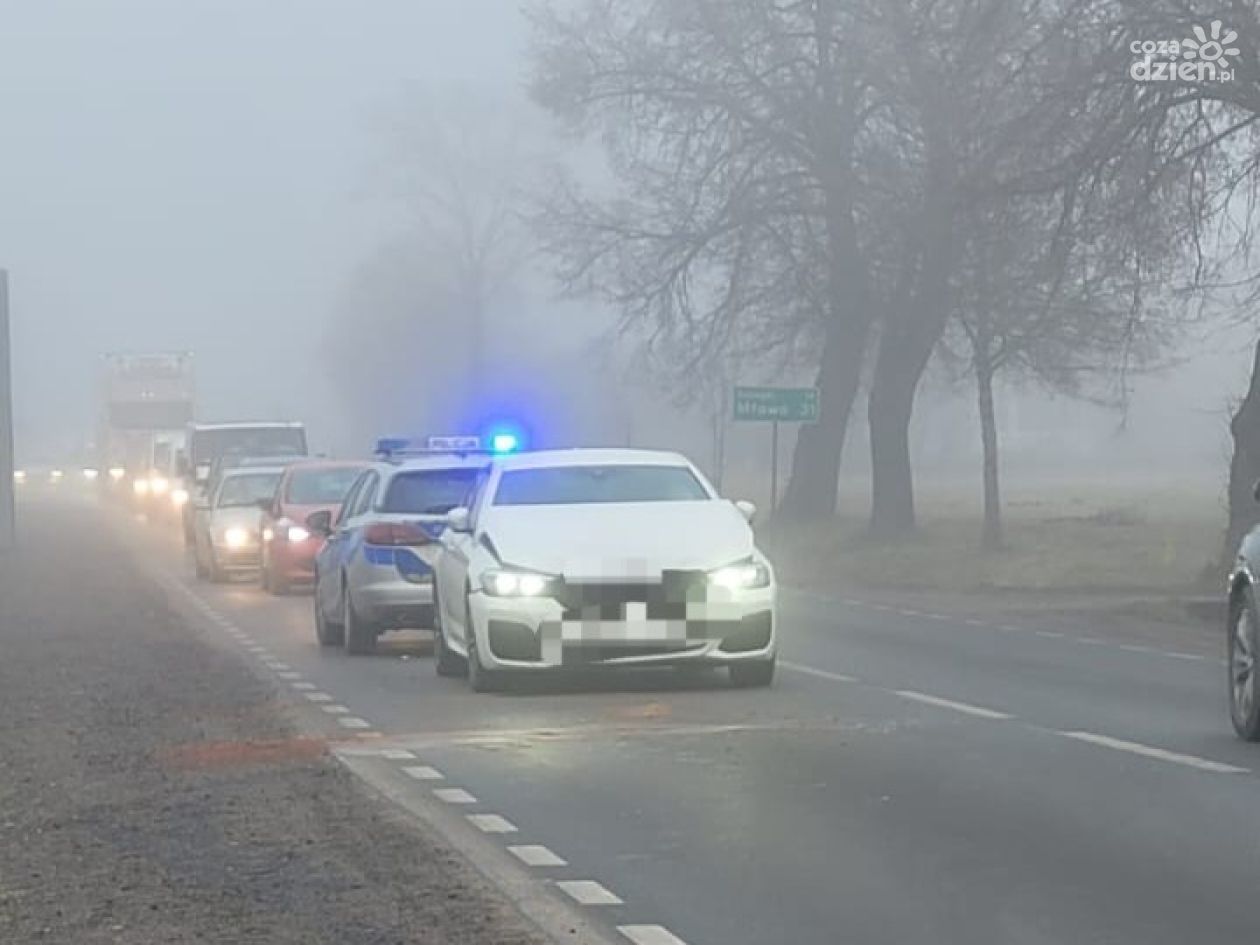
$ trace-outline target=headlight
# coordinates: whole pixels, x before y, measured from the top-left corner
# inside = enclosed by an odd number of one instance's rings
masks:
[[[244,528],[238,527],[227,528],[223,535],[224,544],[229,548],[235,549],[244,547],[249,544],[251,539],[249,531]]]
[[[183,488],[175,488],[171,493],[171,500],[173,505],[177,508],[181,508],[188,503],[190,496],[188,491]]]
[[[60,481],[63,477],[63,471],[58,469],[50,471],[50,480],[54,482]]]
[[[536,573],[492,570],[485,573],[482,578],[482,588],[489,595],[499,597],[537,597],[546,595],[551,587],[551,578]]]
[[[110,478],[116,482],[125,477],[125,468],[116,466],[110,468],[108,472]]]
[[[137,479],[133,481],[133,491],[138,496],[143,496],[148,495],[150,487],[150,482],[146,479]]]
[[[149,478],[149,488],[151,493],[155,495],[160,495],[164,494],[169,490],[170,486],[169,480],[160,476],[154,476]]]
[[[16,483],[24,483],[28,477],[24,470],[15,470],[13,474],[13,478]]]
[[[89,481],[93,481],[97,479],[99,474],[98,470],[94,468],[89,467],[83,469],[82,473],[85,479]]]
[[[269,543],[274,539],[275,535],[274,531],[269,527],[262,529],[261,536],[263,543]]]
[[[770,582],[769,570],[765,565],[754,562],[746,562],[717,569],[708,573],[708,580],[711,585],[729,590],[741,590],[767,587]]]
[[[302,526],[298,525],[293,525],[288,528],[286,533],[287,541],[291,543],[299,543],[308,540],[311,536],[309,530]]]

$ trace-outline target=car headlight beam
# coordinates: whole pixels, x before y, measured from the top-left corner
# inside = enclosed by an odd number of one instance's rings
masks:
[[[286,536],[288,543],[300,543],[309,539],[311,535],[308,529],[299,525],[293,525],[287,528]]]
[[[250,542],[250,534],[247,529],[240,527],[230,527],[223,534],[223,541],[227,548],[234,549],[238,549],[247,546]]]
[[[708,580],[711,585],[728,590],[743,590],[767,587],[770,582],[769,570],[764,564],[749,561],[731,565],[717,569],[708,573]]]
[[[537,573],[502,570],[490,570],[483,575],[482,586],[486,593],[496,597],[539,597],[547,594],[551,586],[550,578]]]

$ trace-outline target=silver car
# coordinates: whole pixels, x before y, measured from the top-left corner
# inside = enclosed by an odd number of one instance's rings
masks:
[[[193,552],[197,576],[221,583],[234,574],[256,573],[261,563],[261,519],[264,505],[271,502],[284,470],[282,466],[269,467],[243,467],[226,471],[207,497],[199,500],[193,514]]]
[[[343,645],[351,655],[372,652],[377,638],[388,629],[433,627],[433,567],[447,511],[463,504],[490,461],[485,455],[440,454],[374,464],[362,473],[348,492],[336,522],[327,511],[315,513],[305,523],[313,533],[326,535],[326,541],[315,561],[314,613],[317,638],[325,646]]]

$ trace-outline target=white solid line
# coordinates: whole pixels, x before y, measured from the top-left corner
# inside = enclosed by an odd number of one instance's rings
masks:
[[[1249,773],[1250,769],[1235,766],[1180,753],[1084,731],[1064,731],[1059,733],[1076,740],[1100,746],[1186,766],[1215,773],[1225,773],[1236,774]]]
[[[512,833],[517,832],[517,827],[498,814],[474,814],[467,816],[468,821],[485,833]]]
[[[357,729],[361,730],[371,728],[371,724],[364,719],[352,716],[342,716],[337,719],[338,724],[347,729]]]
[[[581,905],[619,905],[624,901],[596,881],[588,880],[565,880],[556,882],[558,887]]]
[[[1164,655],[1170,658],[1192,661],[1204,661],[1206,658],[1200,655],[1183,653],[1171,651],[1164,651]]]
[[[657,925],[624,925],[616,927],[618,931],[636,945],[687,945],[684,941],[673,934],[664,927]]]
[[[324,705],[321,707],[326,713],[334,715],[348,715],[350,710],[346,706],[338,704],[332,704],[330,705]]]
[[[439,780],[444,779],[444,775],[435,768],[428,766],[407,766],[402,769],[404,773],[417,780]]]
[[[814,667],[782,660],[777,662],[780,668],[837,682],[853,683],[859,681],[854,677],[844,674],[818,669]]]
[[[526,865],[536,867],[566,866],[567,862],[545,846],[539,845],[519,845],[506,847],[509,851]]]
[[[302,676],[301,672],[291,671],[282,671],[277,673],[279,678],[287,680],[300,680]]]
[[[388,748],[386,749],[381,749],[378,753],[380,757],[390,760],[410,760],[416,757],[414,753],[405,749]]]
[[[473,804],[477,803],[477,799],[467,791],[461,788],[441,788],[433,790],[433,793],[437,798],[447,803],[454,804]]]
[[[315,684],[307,681],[297,681],[290,684],[293,689],[301,691],[308,691],[315,690],[316,688]]]
[[[974,705],[954,701],[918,692],[905,690],[895,690],[896,694],[909,700],[982,718],[997,720],[1008,720],[1015,717],[1009,714]]]

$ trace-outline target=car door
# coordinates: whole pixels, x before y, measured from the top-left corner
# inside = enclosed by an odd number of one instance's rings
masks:
[[[439,583],[439,596],[445,625],[452,628],[451,636],[464,645],[467,638],[467,629],[465,625],[465,590],[469,575],[469,566],[477,534],[478,522],[492,474],[487,470],[480,474],[471,490],[468,501],[470,530],[466,532],[457,532],[448,528],[441,535],[442,550],[437,575]]]
[[[371,580],[372,564],[368,562],[363,552],[365,526],[376,519],[374,512],[383,478],[376,472],[370,472],[365,477],[363,486],[343,526],[346,532],[342,540],[340,555],[340,566],[347,576],[347,584],[353,589]]]
[[[336,519],[332,524],[332,530],[316,558],[316,593],[320,607],[325,616],[336,620],[340,604],[340,583],[339,578],[345,545],[343,541],[346,533],[344,527],[368,479],[369,473],[365,472],[354,483],[347,494]]]

